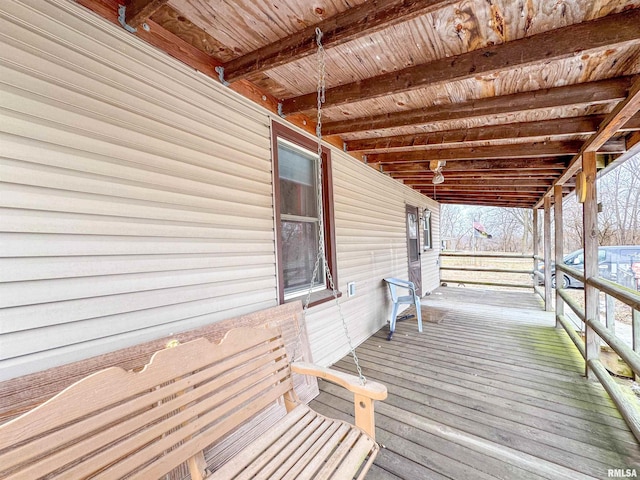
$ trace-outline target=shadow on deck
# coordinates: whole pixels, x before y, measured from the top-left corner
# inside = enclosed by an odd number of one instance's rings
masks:
[[[387,326],[360,346],[357,351],[365,376],[386,384],[389,390],[388,400],[376,404],[377,441],[387,447],[380,453],[366,479],[541,479],[608,478],[609,469],[637,468],[640,476],[640,448],[601,385],[584,379],[582,358],[563,330],[554,328],[554,314],[544,312],[537,296],[532,293],[512,292],[444,287],[423,300],[424,334],[418,334],[415,317],[399,323],[393,341],[386,342]],[[321,393],[310,405],[319,412],[335,418],[346,418],[353,414],[353,403],[343,389],[321,381]],[[356,371],[351,358],[347,356],[333,367],[350,372]]]

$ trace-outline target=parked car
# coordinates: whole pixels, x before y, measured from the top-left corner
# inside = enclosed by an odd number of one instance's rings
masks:
[[[612,281],[624,284],[623,280],[627,277],[633,278],[632,264],[640,262],[640,246],[605,246],[599,247],[598,254],[599,276]],[[566,255],[563,260],[563,264],[584,272],[584,254],[582,248]],[[563,273],[562,278],[562,288],[583,288],[583,283]],[[555,263],[552,263],[552,287],[555,288],[557,282],[556,278]],[[538,266],[538,270],[544,273],[544,265],[541,261]]]

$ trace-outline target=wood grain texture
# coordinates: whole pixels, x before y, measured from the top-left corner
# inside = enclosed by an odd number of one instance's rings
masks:
[[[542,61],[549,61],[574,56],[576,52],[614,46],[638,40],[640,36],[637,26],[640,21],[640,11],[631,11],[554,30],[500,45],[477,50],[451,58],[445,58],[399,71],[372,77],[364,80],[328,89],[326,106],[334,106],[391,94],[396,94],[418,88],[424,85],[461,80],[481,75],[489,75],[496,72]],[[287,114],[304,111],[315,107],[315,93],[286,99],[283,103],[283,112]],[[576,48],[575,39],[580,39],[580,46]]]
[[[316,28],[322,32],[322,45],[327,49],[353,40],[365,34],[370,35],[397,24],[442,8],[457,2],[459,0],[377,0],[353,7],[316,24],[297,31],[291,35],[233,60],[225,65],[225,74],[230,81],[241,79],[256,72],[277,67],[311,54],[317,50],[316,37]]]
[[[375,151],[405,150],[431,145],[456,144],[485,141],[489,142],[505,140],[515,138],[524,142],[531,137],[533,142],[538,137],[562,137],[580,135],[589,135],[595,133],[599,125],[605,118],[601,115],[547,120],[535,122],[514,123],[473,128],[462,130],[458,129],[441,131],[425,134],[410,134],[387,137],[345,141],[347,151],[362,151],[366,152]],[[623,125],[624,131],[640,130],[640,114],[636,114]]]
[[[285,305],[222,321],[194,330],[180,333],[125,349],[102,355],[60,367],[29,375],[0,383],[0,396],[3,400],[0,418],[6,421],[40,404],[67,386],[91,373],[107,367],[115,366],[128,370],[140,369],[155,351],[160,350],[170,341],[175,339],[182,343],[201,337],[218,342],[230,328],[241,326],[253,327],[270,326],[281,328],[285,337],[289,354],[293,355],[296,345],[297,334],[301,317],[301,306],[298,302]],[[296,383],[296,388],[301,399],[308,402],[317,393],[317,383],[300,376]],[[297,350],[300,359],[311,360],[306,330],[302,330],[302,347]]]
[[[131,0],[126,7],[125,20],[128,25],[133,28],[138,28],[157,11],[166,4],[169,0]]]
[[[575,175],[580,168],[583,161],[584,153],[597,151],[631,118],[639,112],[640,108],[640,79],[636,79],[630,89],[627,97],[616,105],[613,111],[608,114],[602,122],[598,129],[584,144],[571,161],[564,173],[556,180],[555,184],[562,184]],[[625,152],[629,148],[625,140],[624,148]],[[551,192],[547,192],[546,196],[550,196]]]
[[[582,358],[565,333],[555,328],[553,314],[543,311],[541,303],[535,294],[482,289],[447,287],[439,289],[422,302],[424,311],[438,311],[446,314],[440,323],[425,322],[423,335],[415,333],[415,321],[400,322],[394,340],[387,343],[384,329],[358,348],[358,355],[369,377],[385,383],[389,389],[389,399],[377,406],[378,440],[385,444],[390,457],[381,452],[374,464],[399,478],[410,479],[421,469],[431,469],[430,478],[486,478],[580,478],[601,477],[611,463],[633,466],[640,462],[640,447],[601,386],[582,378]],[[321,383],[321,394],[311,405],[324,414],[349,415],[350,399],[328,384]],[[337,363],[337,368],[353,372],[349,359]]]
[[[441,104],[420,109],[386,113],[374,116],[327,122],[323,125],[323,132],[328,135],[421,124],[433,122],[491,116],[521,111],[588,103],[593,104],[615,102],[625,98],[633,82],[633,76],[582,83],[558,87],[484,98],[459,103]]]
[[[586,198],[583,204],[583,224],[584,273],[585,279],[599,276],[598,262],[598,223],[596,177],[596,157],[595,152],[585,152],[582,157],[582,171],[586,176]],[[594,330],[587,324],[585,331],[585,358],[586,362],[585,371],[588,378],[595,380],[594,374],[589,367],[589,360],[598,360],[600,349],[600,340]],[[584,288],[585,298],[585,316],[587,320],[599,320],[599,290],[586,283]]]
[[[441,160],[488,159],[513,158],[524,157],[528,158],[545,157],[552,155],[560,156],[575,153],[581,148],[581,142],[544,142],[528,144],[519,144],[500,146],[487,146],[474,148],[464,147],[405,152],[372,154],[366,156],[370,163],[405,163],[418,161]]]
[[[201,338],[155,352],[140,373],[112,367],[92,374],[73,384],[39,407],[0,427],[0,475],[8,474],[7,478],[31,478],[56,472],[72,478],[161,478],[187,461],[191,467],[191,478],[204,478],[206,464],[202,451],[287,395],[294,399],[292,373],[280,329],[244,328],[231,329],[217,345]],[[234,476],[242,470],[247,479],[259,473],[260,478],[268,478],[284,461],[306,456],[306,464],[315,462],[318,467],[297,478],[351,478],[360,473],[363,477],[380,447],[363,430],[374,434],[372,395],[380,399],[386,397],[386,387],[372,383],[364,387],[353,383],[345,372],[324,372],[323,376],[339,380],[355,390],[356,409],[367,404],[367,420],[356,414],[356,424],[362,425],[362,429],[341,422],[320,417],[303,404],[291,409],[269,433],[258,438],[236,456],[242,461],[239,468],[232,462],[217,471],[212,478],[230,478],[232,466]],[[336,436],[335,442],[311,454],[308,436],[316,433],[320,423],[333,430],[346,428],[347,435]],[[318,373],[310,364],[302,366],[301,371]]]
[[[538,157],[514,158],[495,160],[448,160],[445,167],[447,172],[486,171],[515,169],[527,171],[548,170],[563,170],[565,169],[571,156],[564,157]],[[408,164],[386,164],[382,165],[384,173],[403,172],[430,172],[428,162],[416,162]],[[381,164],[374,164],[376,167]]]

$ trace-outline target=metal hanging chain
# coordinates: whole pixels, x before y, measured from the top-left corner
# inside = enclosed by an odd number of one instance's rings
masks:
[[[309,288],[303,310],[303,325],[306,325],[306,314],[309,307],[313,286],[313,281],[318,273],[321,261],[335,301],[352,357],[356,366],[359,378],[362,384],[366,384],[366,378],[363,374],[341,307],[337,290],[326,258],[323,214],[322,181],[322,105],[325,101],[326,86],[325,81],[325,52],[322,42],[322,31],[316,27],[317,61],[318,78],[317,83],[317,121],[316,132],[318,141],[317,146],[318,163],[317,174],[317,194],[318,229],[319,247]],[[298,342],[302,332],[302,327],[298,334]]]

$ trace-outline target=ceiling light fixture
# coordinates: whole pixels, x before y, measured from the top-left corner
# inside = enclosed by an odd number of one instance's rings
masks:
[[[434,174],[432,181],[433,184],[435,185],[443,183],[445,179],[442,173],[442,168],[446,165],[446,161],[431,160],[429,166],[429,168]]]

